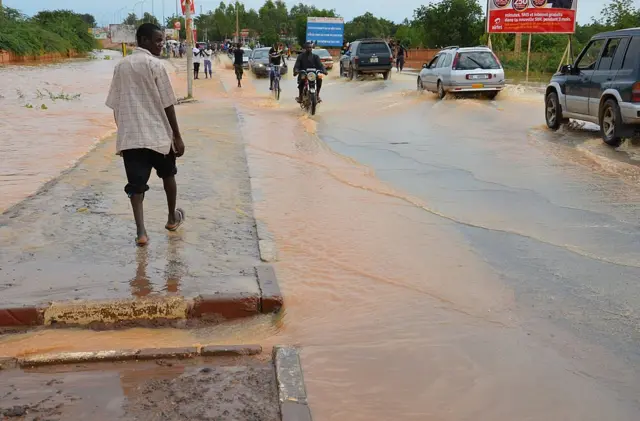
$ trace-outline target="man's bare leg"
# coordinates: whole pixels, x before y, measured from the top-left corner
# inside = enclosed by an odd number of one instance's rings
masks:
[[[168,216],[167,227],[175,226],[177,221],[176,216],[177,186],[175,176],[171,176],[163,179],[163,184],[167,199],[168,211]]]
[[[130,199],[133,210],[136,226],[137,236],[136,241],[138,245],[146,245],[148,242],[148,238],[146,230],[144,223],[144,217],[143,206],[144,194],[140,193],[130,195]]]

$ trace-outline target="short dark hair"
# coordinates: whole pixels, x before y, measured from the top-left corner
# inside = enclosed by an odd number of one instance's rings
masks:
[[[138,43],[141,41],[142,37],[147,37],[145,38],[151,39],[155,31],[162,31],[160,27],[152,23],[144,23],[138,27],[136,34],[136,39]]]

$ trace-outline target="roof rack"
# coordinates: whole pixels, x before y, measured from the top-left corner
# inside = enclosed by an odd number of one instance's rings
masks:
[[[443,48],[444,50],[451,49],[457,49],[461,47],[458,46],[448,46]]]

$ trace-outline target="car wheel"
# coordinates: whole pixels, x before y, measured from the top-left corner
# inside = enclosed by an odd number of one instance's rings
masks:
[[[488,92],[486,95],[488,99],[493,100],[498,96],[499,92],[500,91],[490,91],[492,92]]]
[[[390,72],[386,71],[388,72],[385,72],[381,75],[383,75],[384,80],[388,80],[390,75]]]
[[[443,85],[441,81],[438,81],[437,88],[437,94],[439,98],[440,99],[444,99],[446,95],[446,91],[444,89]]]
[[[352,66],[349,67],[348,79],[353,80],[355,79],[355,74],[354,70]]]
[[[545,118],[548,128],[555,130],[559,129],[563,121],[562,111],[560,105],[557,93],[553,91],[546,96],[545,103]]]
[[[616,101],[612,99],[608,99],[603,106],[600,113],[600,130],[605,143],[611,146],[617,147],[623,142],[623,138],[620,136],[622,121],[620,109]]]
[[[340,71],[339,75],[340,77],[344,77],[345,75],[342,63],[340,65]]]
[[[417,88],[418,92],[422,92],[424,91],[424,87],[423,82],[420,76],[418,76],[417,81]]]

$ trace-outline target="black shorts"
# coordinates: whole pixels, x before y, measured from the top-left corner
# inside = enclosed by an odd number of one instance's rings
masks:
[[[159,178],[163,179],[173,176],[177,174],[176,159],[175,153],[172,150],[167,156],[150,149],[130,149],[121,151],[124,162],[128,183],[125,187],[125,192],[130,196],[133,194],[140,194],[149,190],[148,182],[150,178],[152,169],[155,169]]]

